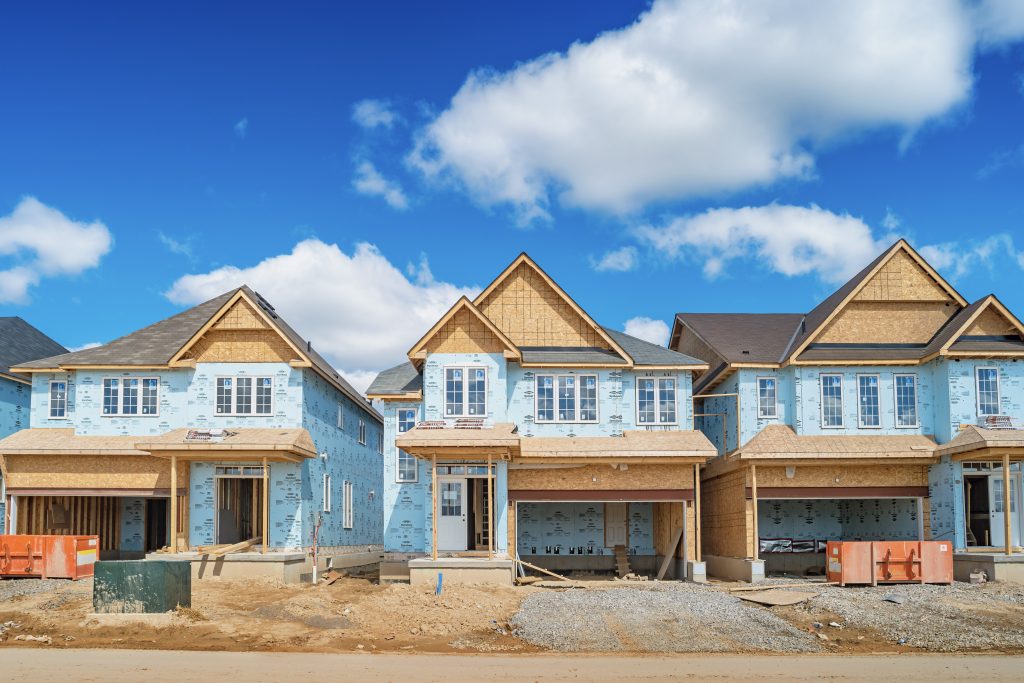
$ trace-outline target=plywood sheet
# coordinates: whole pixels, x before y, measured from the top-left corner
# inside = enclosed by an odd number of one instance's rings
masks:
[[[798,465],[789,470],[794,476],[788,476],[786,467],[758,464],[757,469],[758,486],[768,488],[799,487],[913,487],[928,486],[928,465]]]
[[[6,484],[9,489],[112,489],[143,490],[170,489],[170,465],[169,460],[148,456],[40,455],[14,455],[6,455],[8,478]],[[188,462],[178,462],[178,482],[184,489],[188,481]]]
[[[870,279],[866,282],[860,292],[854,297],[853,301],[953,301],[952,297],[903,249],[897,251],[881,269]]]
[[[501,353],[507,349],[506,345],[483,321],[467,308],[463,308],[457,312],[442,326],[426,344],[426,350],[430,353]]]
[[[558,467],[545,467],[537,469],[510,469],[508,475],[508,489],[513,490],[593,490],[660,489],[669,490],[688,489],[693,487],[693,466],[689,464],[673,465],[630,465],[627,470],[614,469],[609,465],[593,465]]]
[[[853,301],[841,310],[813,342],[818,343],[872,343],[883,344],[928,343],[948,319],[958,311],[958,307],[939,301],[907,301],[903,302],[881,301]]]
[[[1019,333],[1016,327],[996,309],[990,306],[979,315],[978,317],[964,333],[965,336],[984,336],[993,335],[997,336],[1008,335],[1018,336]]]

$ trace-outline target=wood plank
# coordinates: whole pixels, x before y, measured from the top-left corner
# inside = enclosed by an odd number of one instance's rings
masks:
[[[245,551],[257,544],[262,542],[262,538],[257,536],[238,543],[223,547],[217,549],[208,553],[211,557],[217,557],[232,553]]]
[[[526,562],[514,557],[514,561],[523,566],[567,582],[571,582],[571,580],[564,576]]]
[[[683,527],[679,527],[674,535],[673,539],[667,551],[657,574],[657,580],[662,580],[667,572],[667,569],[670,563],[674,558],[676,550],[683,536]]]

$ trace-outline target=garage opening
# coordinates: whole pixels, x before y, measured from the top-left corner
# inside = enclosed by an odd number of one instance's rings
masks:
[[[827,541],[909,541],[924,540],[923,498],[868,498],[864,499],[760,499],[757,504],[758,518],[759,557],[765,562],[765,574],[824,575],[826,560],[825,550]]]
[[[101,559],[111,558],[120,549],[121,515],[122,506],[120,498],[112,496],[58,496],[33,495],[17,497],[16,518],[16,534],[47,535],[99,535]]]
[[[216,544],[234,544],[256,537],[262,537],[263,471],[262,466],[218,466],[216,472]]]

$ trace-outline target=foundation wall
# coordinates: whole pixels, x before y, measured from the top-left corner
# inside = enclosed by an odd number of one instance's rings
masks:
[[[520,557],[531,556],[573,557],[582,549],[584,558],[597,557],[613,557],[613,548],[605,544],[604,516],[605,508],[603,503],[552,502],[548,503],[518,502],[518,550]],[[653,504],[648,502],[628,503],[629,527],[629,550],[631,555],[655,555]]]

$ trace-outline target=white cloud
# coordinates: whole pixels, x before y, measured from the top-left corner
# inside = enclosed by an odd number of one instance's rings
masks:
[[[384,177],[371,162],[364,160],[357,165],[352,184],[354,189],[364,195],[382,197],[388,205],[397,210],[405,210],[408,206],[408,201],[401,187],[397,182]]]
[[[555,196],[566,205],[625,213],[655,201],[716,194],[814,174],[816,151],[863,131],[891,131],[906,139],[914,130],[967,102],[972,88],[972,66],[978,38],[968,7],[954,0],[924,2],[789,0],[767,3],[726,0],[658,0],[631,25],[502,72],[481,70],[470,75],[443,112],[422,129],[408,162],[428,177],[462,186],[483,203],[515,206],[523,221],[546,216]],[[1018,36],[1014,28],[1002,40]]]
[[[244,139],[247,135],[248,128],[249,124],[247,117],[243,117],[233,127],[235,135],[240,139]]]
[[[172,253],[184,256],[190,260],[194,259],[194,252],[191,238],[184,240],[179,240],[167,235],[161,231],[157,233],[159,241]]]
[[[982,45],[990,47],[996,47],[1020,39],[1024,32],[1024,4],[1019,0],[984,0],[975,4],[971,8],[972,19]]]
[[[979,267],[992,269],[996,258],[1009,257],[1024,269],[1024,251],[1019,251],[1010,235],[1002,233],[980,240],[967,240],[959,242],[949,242],[924,246],[919,250],[921,254],[933,267],[951,280],[957,280],[971,273]]]
[[[99,264],[101,257],[111,250],[112,237],[106,226],[98,221],[87,223],[72,220],[56,209],[43,204],[33,197],[24,197],[9,215],[0,217],[0,255],[12,258],[17,263],[6,270],[0,271],[0,303],[27,303],[29,289],[45,277],[76,275]]]
[[[626,320],[624,332],[629,335],[642,339],[661,346],[665,346],[668,342],[670,331],[668,326],[664,321],[652,319],[647,317],[640,316]]]
[[[336,245],[309,238],[297,244],[291,252],[268,258],[251,267],[225,266],[207,273],[186,275],[176,281],[166,295],[175,304],[189,305],[204,301],[242,284],[248,284],[267,298],[284,318],[334,364],[359,389],[363,391],[379,370],[402,362],[408,349],[463,295],[473,297],[480,289],[438,282],[423,264],[408,277],[371,244],[359,243],[349,255]]]
[[[601,272],[611,271],[616,272],[627,272],[633,270],[637,265],[637,251],[635,247],[631,246],[625,246],[618,249],[606,252],[600,259],[591,258],[591,265],[594,270]]]
[[[813,205],[807,207],[773,204],[768,206],[712,209],[700,214],[674,218],[661,226],[644,226],[636,229],[636,236],[647,245],[671,258],[686,258],[703,262],[705,276],[712,278],[719,276],[732,260],[754,260],[777,272],[789,276],[812,274],[827,282],[836,283],[844,281],[857,272],[895,239],[892,235],[876,239],[869,226],[860,219],[846,214],[837,214]]]
[[[69,348],[69,351],[74,352],[98,347],[103,344],[99,342],[88,342],[81,345],[72,347]]]
[[[374,99],[365,99],[354,103],[352,110],[352,120],[360,126],[367,129],[373,129],[378,127],[391,128],[399,119],[390,102],[386,100]]]

